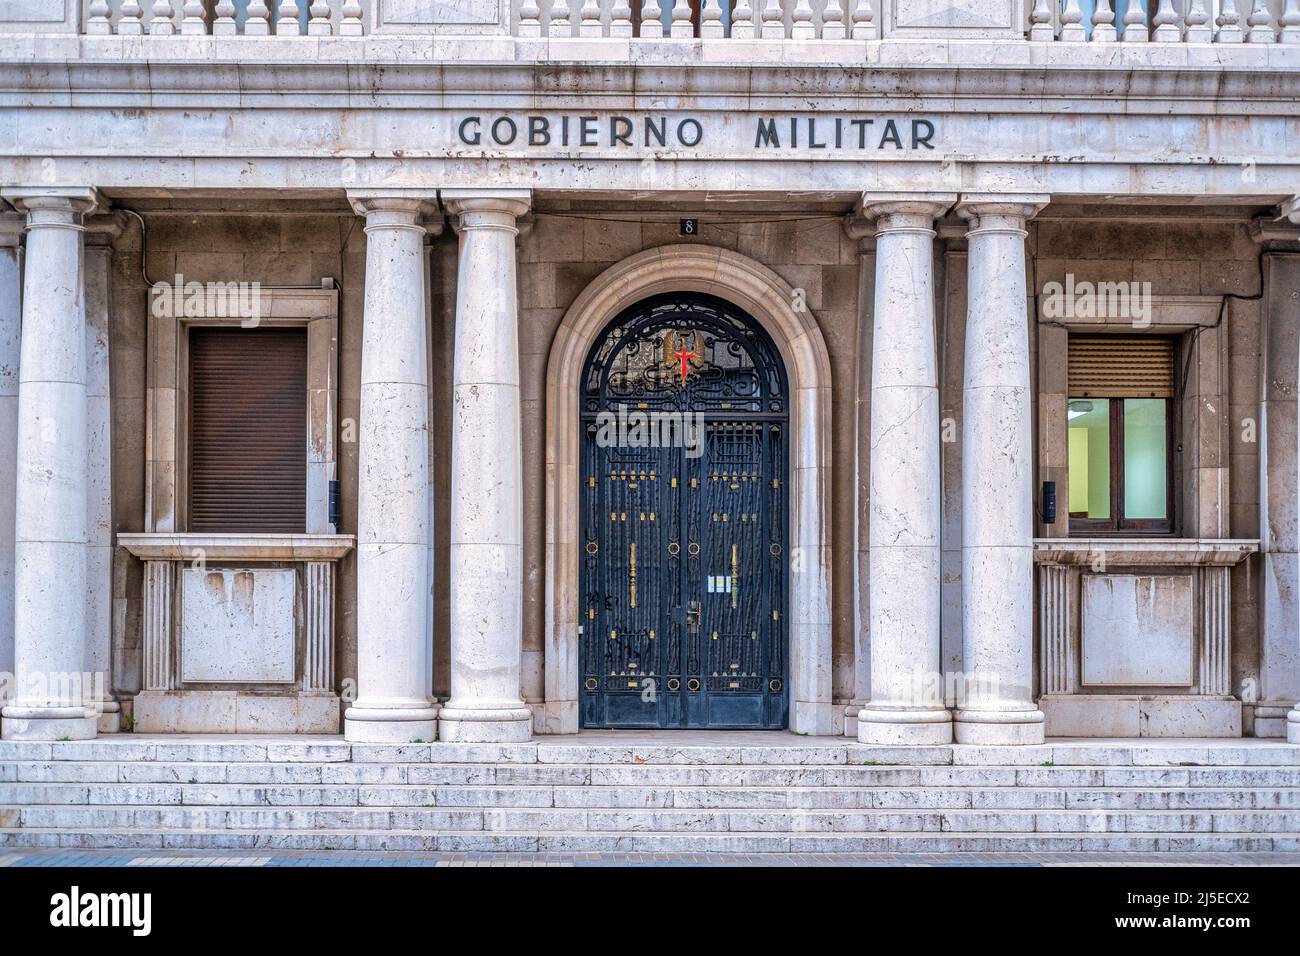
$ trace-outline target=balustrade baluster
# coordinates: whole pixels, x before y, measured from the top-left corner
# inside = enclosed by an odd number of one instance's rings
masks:
[[[701,38],[720,38],[724,36],[721,7],[718,0],[703,0],[701,14]]]
[[[170,0],[154,0],[152,7],[153,14],[149,29],[151,35],[173,35],[177,32],[174,20],[175,11]]]
[[[1146,7],[1137,0],[1130,0],[1123,18],[1124,29],[1122,37],[1123,42],[1146,42],[1150,39],[1146,21]]]
[[[181,35],[207,35],[207,29],[203,0],[184,0],[182,11],[183,17],[180,28]]]
[[[270,34],[270,12],[265,0],[251,0],[248,6],[244,27],[244,34],[250,36],[265,36]]]
[[[816,35],[816,30],[813,21],[813,11],[808,0],[796,0],[792,14],[791,37],[800,40],[813,39]]]
[[[650,39],[663,38],[662,10],[657,0],[644,0],[642,11],[640,29],[640,37]]]
[[[633,36],[633,25],[631,19],[631,9],[628,0],[614,0],[611,12],[610,33],[611,37],[627,38]]]
[[[732,12],[731,35],[732,39],[753,39],[756,35],[756,30],[754,22],[754,9],[750,0],[737,0]]]
[[[237,23],[235,19],[236,9],[233,0],[222,0],[216,6],[215,10],[216,16],[212,30],[213,35],[235,35],[237,31]]]
[[[534,38],[542,36],[541,9],[538,0],[523,0],[520,10],[520,19],[517,31],[517,36],[525,38]]]
[[[1267,0],[1254,0],[1253,8],[1247,20],[1249,28],[1246,37],[1246,43],[1275,43],[1276,37],[1272,22],[1272,17],[1267,5]]]
[[[599,0],[584,0],[580,10],[580,16],[579,35],[583,37],[599,37],[603,34]]]
[[[1178,42],[1181,38],[1178,15],[1173,6],[1172,0],[1158,0],[1158,5],[1154,20],[1155,28],[1153,39],[1157,42]]]
[[[874,40],[879,39],[879,32],[870,0],[856,0],[852,16],[852,38],[856,40]]]
[[[1281,31],[1280,42],[1288,44],[1300,43],[1300,0],[1285,0],[1285,5],[1280,18]]]
[[[360,36],[364,34],[363,19],[363,10],[358,0],[345,0],[342,9],[342,19],[338,33],[343,36]]]
[[[277,35],[286,36],[295,36],[301,34],[301,26],[299,18],[299,8],[297,0],[281,0],[278,7],[278,17],[275,31]]]
[[[85,33],[89,35],[108,35],[112,33],[112,26],[110,18],[111,8],[106,0],[93,0],[89,7],[89,16],[85,28]]]
[[[1209,24],[1209,15],[1205,5],[1205,0],[1190,0],[1190,4],[1185,17],[1186,28],[1184,38],[1187,43],[1207,43],[1213,40],[1213,32]]]
[[[572,13],[568,0],[554,0],[551,9],[551,17],[548,28],[548,36],[555,38],[560,38],[573,36]]]
[[[326,0],[312,0],[309,7],[309,21],[307,27],[308,36],[332,36],[331,15],[329,4]]]
[[[1030,17],[1031,24],[1030,35],[1030,41],[1050,42],[1056,38],[1052,22],[1052,12],[1047,0],[1035,0]]]
[[[1117,38],[1117,30],[1115,26],[1115,16],[1110,0],[1098,0],[1092,19],[1093,28],[1091,38],[1092,42],[1114,42]]]
[[[1220,14],[1216,20],[1217,29],[1215,37],[1216,42],[1223,43],[1239,43],[1243,41],[1244,37],[1241,25],[1241,16],[1236,6],[1236,0],[1222,0]]]
[[[828,0],[822,15],[822,39],[835,40],[844,39],[847,35],[845,23],[844,11],[840,0]]]
[[[1059,40],[1069,42],[1084,42],[1087,38],[1086,31],[1082,24],[1083,15],[1078,0],[1067,0],[1061,13],[1061,30]]]
[[[690,38],[695,34],[691,18],[691,10],[688,0],[675,0],[671,13],[670,36],[674,38]]]
[[[785,29],[783,19],[783,12],[780,5],[780,0],[762,0],[761,15],[761,36],[765,39],[783,39],[785,35]]]

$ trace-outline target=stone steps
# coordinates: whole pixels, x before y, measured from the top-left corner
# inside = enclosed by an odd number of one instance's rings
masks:
[[[780,745],[538,742],[513,745],[351,745],[338,740],[118,738],[79,743],[0,743],[0,846],[562,852],[862,852],[1259,851],[1300,849],[1300,748],[1268,742],[1159,745],[1058,743],[1026,748],[872,748],[835,741],[804,741],[782,735]]]
[[[514,808],[845,811],[850,810],[1050,810],[1214,811],[1221,810],[1300,811],[1300,787],[1243,789],[1214,787],[1145,789],[1127,788],[992,787],[947,786],[934,788],[862,787],[780,787],[512,786],[416,786],[399,784],[379,786],[196,784],[19,783],[5,785],[5,804],[11,806],[122,806],[393,808]]]
[[[1134,833],[928,832],[864,834],[810,833],[684,833],[670,832],[604,833],[580,832],[455,832],[432,830],[333,830],[329,831],[158,829],[150,831],[113,829],[73,830],[54,828],[26,828],[0,831],[0,845],[14,847],[173,849],[262,849],[475,852],[818,853],[1112,852],[1117,853],[1174,852],[1259,852],[1300,850],[1300,837],[1293,833],[1215,834],[1171,832]]]
[[[192,807],[127,807],[108,805],[32,805],[0,810],[0,823],[7,828],[215,830],[397,830],[566,832],[785,833],[1014,832],[1146,833],[1159,832],[1244,834],[1300,831],[1300,813],[1288,810],[1250,810],[1179,812],[1155,810],[1085,810],[1063,811],[969,810],[917,811],[895,810],[747,810],[639,809],[370,807],[338,808],[218,806]]]

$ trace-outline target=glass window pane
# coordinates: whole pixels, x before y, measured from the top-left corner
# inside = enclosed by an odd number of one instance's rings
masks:
[[[1073,517],[1107,519],[1111,517],[1110,485],[1110,403],[1108,399],[1072,398],[1068,402],[1069,468],[1069,514]]]
[[[1124,422],[1124,517],[1130,519],[1167,519],[1167,416],[1165,399],[1125,399],[1123,408]]]

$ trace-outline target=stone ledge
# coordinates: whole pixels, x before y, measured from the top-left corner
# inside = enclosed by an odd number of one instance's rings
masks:
[[[1147,43],[1143,44],[1034,42],[1021,39],[895,38],[880,40],[748,40],[726,39],[519,38],[500,36],[417,36],[373,35],[358,37],[94,36],[6,33],[2,62],[76,64],[80,63],[145,62],[164,67],[209,67],[213,64],[274,64],[276,70],[297,65],[367,65],[520,64],[679,67],[685,66],[815,68],[969,68],[1078,71],[1088,68],[1111,74],[1140,70],[1191,71],[1208,74],[1236,71],[1279,72],[1300,68],[1300,44]]]
[[[1205,539],[1148,537],[1103,537],[1040,538],[1034,539],[1034,560],[1037,565],[1089,566],[1101,559],[1107,570],[1115,567],[1154,566],[1230,566],[1240,563],[1259,550],[1259,539]]]
[[[189,561],[196,558],[196,550],[208,561],[245,560],[274,561],[330,561],[340,559],[355,547],[355,537],[350,535],[306,534],[197,534],[175,533],[132,533],[117,535],[117,544],[143,560]]]

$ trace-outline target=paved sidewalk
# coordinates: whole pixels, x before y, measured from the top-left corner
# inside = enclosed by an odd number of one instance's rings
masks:
[[[1300,866],[1300,852],[1127,854],[1123,853],[1001,853],[893,854],[746,854],[598,853],[373,853],[354,851],[251,851],[65,850],[0,850],[0,867],[346,867],[350,866],[419,867],[563,867],[630,866],[877,866],[936,867],[959,866],[1116,866]]]

